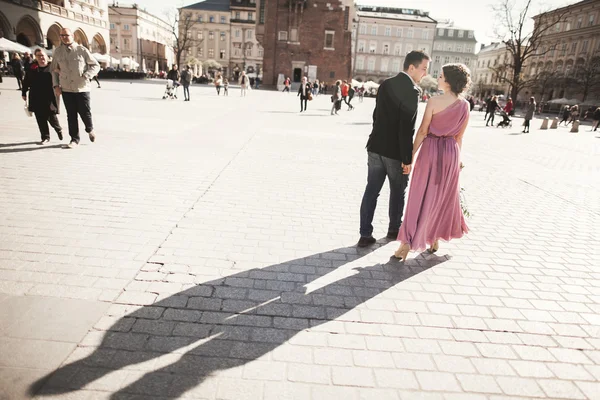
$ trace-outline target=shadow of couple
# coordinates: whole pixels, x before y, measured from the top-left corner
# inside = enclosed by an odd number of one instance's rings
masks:
[[[176,355],[165,365],[149,372],[141,372],[111,395],[110,399],[161,397],[176,398],[199,385],[209,376],[219,371],[239,367],[259,358],[279,347],[301,332],[339,318],[363,303],[403,281],[447,260],[446,256],[421,255],[402,263],[392,257],[387,263],[360,267],[369,261],[364,258],[386,243],[379,243],[369,248],[345,247],[258,269],[248,270],[200,284],[124,315],[108,329],[98,347],[87,357],[63,366],[34,383],[28,390],[31,395],[56,395],[76,391],[116,371],[130,369],[133,365],[152,361],[166,355]]]

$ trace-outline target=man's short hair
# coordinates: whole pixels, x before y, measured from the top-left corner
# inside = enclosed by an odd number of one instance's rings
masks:
[[[38,55],[36,54],[43,52],[45,54],[46,54],[44,50],[41,48],[36,48],[34,52],[34,55]]]
[[[407,54],[405,58],[404,64],[403,67],[405,72],[409,69],[410,65],[417,67],[424,61],[422,60],[430,60],[430,58],[424,51],[420,50],[414,50]]]

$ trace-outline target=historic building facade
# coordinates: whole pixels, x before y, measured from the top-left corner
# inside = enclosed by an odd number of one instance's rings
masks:
[[[503,95],[508,96],[510,93],[510,85],[504,81],[503,76],[511,73],[511,71],[507,69],[498,73],[496,69],[503,65],[510,63],[510,54],[503,43],[496,42],[486,46],[483,46],[477,55],[476,61],[472,68],[472,86],[470,92],[476,97],[487,97],[491,95]]]
[[[28,47],[39,46],[51,49],[60,46],[59,32],[63,28],[68,28],[72,30],[76,41],[94,52],[104,54],[108,53],[109,21],[107,0],[0,0],[0,36],[20,43]]]
[[[477,41],[473,30],[457,27],[450,23],[441,23],[436,26],[432,54],[432,61],[430,67],[430,73],[435,79],[441,74],[443,65],[450,63],[462,63],[471,69],[474,67],[476,58],[475,52],[477,44]]]
[[[539,75],[541,83],[532,91],[539,96],[543,96],[543,101],[558,98],[576,99],[580,101],[587,100],[591,105],[593,99],[600,99],[600,86],[589,87],[586,94],[586,85],[582,83],[581,74],[585,72],[590,73],[596,67],[595,82],[600,82],[600,61],[596,58],[600,57],[600,0],[585,0],[572,5],[547,12],[534,17],[535,25],[544,20],[554,20],[562,16],[561,21],[544,33],[536,56],[532,57],[526,72],[526,76],[531,79]],[[545,79],[544,74],[550,74],[550,79]]]
[[[256,33],[257,5],[256,0],[230,0],[231,42],[230,70],[232,78],[237,80],[241,71],[245,71],[251,77],[255,77],[260,75],[262,70],[263,50],[262,46],[258,42]]]
[[[109,9],[110,33],[110,52],[113,57],[120,59],[127,57],[139,64],[141,70],[168,70],[174,59],[173,48],[173,35],[169,23],[135,6],[121,6],[111,5]]]
[[[360,81],[371,81],[380,82],[402,71],[405,55],[414,50],[423,50],[431,56],[431,51],[433,47],[436,21],[430,17],[427,12],[417,10],[383,7],[362,6],[357,9],[358,27],[355,40],[354,63],[354,78]]]
[[[264,47],[263,84],[273,88],[282,84],[284,77],[290,77],[296,87],[304,75],[311,81],[318,79],[323,82],[333,83],[336,79],[348,79],[352,78],[351,61],[351,22],[354,17],[354,5],[352,0],[313,0],[309,2],[305,0],[269,0],[259,4],[259,36]],[[264,25],[260,22],[264,17]]]

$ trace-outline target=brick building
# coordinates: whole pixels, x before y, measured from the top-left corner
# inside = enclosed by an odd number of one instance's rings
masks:
[[[276,0],[262,0],[264,7],[264,34],[259,36],[264,48],[263,77],[263,84],[270,88],[282,83],[284,78],[289,76],[296,87],[302,76],[307,76],[311,81],[315,79],[330,83],[338,79],[351,79],[351,22],[354,17],[354,6],[352,0]],[[259,25],[261,11],[259,8]]]

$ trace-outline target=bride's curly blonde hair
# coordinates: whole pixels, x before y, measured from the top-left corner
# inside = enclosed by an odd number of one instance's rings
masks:
[[[446,81],[450,86],[450,90],[454,93],[458,95],[462,93],[467,90],[471,83],[470,72],[469,68],[463,64],[455,63],[453,64],[447,64],[442,67],[444,77]]]

